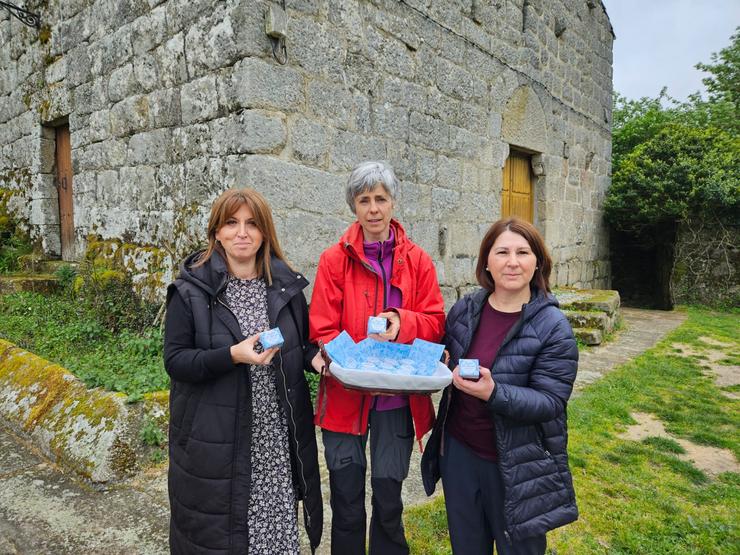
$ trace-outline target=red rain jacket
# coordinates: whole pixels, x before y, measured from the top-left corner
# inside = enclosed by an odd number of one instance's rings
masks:
[[[345,329],[356,343],[365,338],[368,318],[383,311],[383,280],[373,269],[364,255],[362,227],[355,221],[338,242],[320,256],[310,307],[310,341],[328,343]],[[408,239],[402,226],[395,220],[391,220],[395,236],[391,284],[402,292],[402,307],[397,309],[401,322],[397,343],[411,343],[417,337],[429,341],[440,342],[444,329],[444,304],[432,260],[426,252]],[[322,377],[317,398],[315,424],[330,431],[360,435],[367,431],[369,411],[372,403],[372,395],[360,391],[346,389],[333,377]],[[434,422],[434,408],[429,395],[409,395],[409,404],[418,441],[430,430]]]

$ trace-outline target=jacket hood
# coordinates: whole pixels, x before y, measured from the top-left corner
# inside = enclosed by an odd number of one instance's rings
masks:
[[[214,250],[209,260],[201,266],[193,267],[204,251],[200,250],[188,256],[180,265],[180,271],[177,279],[190,283],[205,291],[209,296],[214,297],[221,293],[227,285],[229,274],[226,262],[220,252]],[[294,290],[300,291],[308,285],[307,279],[298,273],[294,272],[284,261],[272,256],[270,263],[270,267],[273,284],[267,288],[292,292]]]
[[[340,239],[339,244],[343,252],[347,253],[347,255],[357,259],[367,264],[368,262],[365,257],[363,245],[364,239],[362,228],[359,222],[355,221],[345,232]],[[394,234],[396,247],[410,242],[402,225],[396,219],[391,219],[390,225]]]

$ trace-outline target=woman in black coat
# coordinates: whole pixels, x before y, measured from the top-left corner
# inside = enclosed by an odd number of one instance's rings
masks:
[[[170,545],[172,553],[266,554],[299,552],[297,502],[302,499],[305,525],[313,550],[319,544],[322,528],[322,506],[316,444],[309,391],[304,372],[318,353],[307,341],[308,328],[307,305],[302,291],[309,282],[289,267],[282,256],[267,201],[253,189],[226,190],[213,204],[208,225],[208,248],[189,256],[182,264],[179,278],[169,287],[165,337],[165,367],[171,378],[169,447]],[[282,347],[264,349],[259,341],[262,332],[278,326],[285,340]]]
[[[463,555],[492,554],[494,542],[499,555],[544,555],[547,531],[575,520],[578,513],[567,458],[566,407],[576,375],[578,352],[572,331],[548,287],[552,262],[539,232],[529,223],[513,218],[494,223],[482,241],[476,274],[482,288],[458,301],[447,316],[445,341],[453,370],[453,383],[444,392],[434,430],[422,458],[422,475],[427,495],[433,494],[437,480],[442,477],[452,550]],[[463,378],[458,363],[460,359],[477,359],[478,379]]]

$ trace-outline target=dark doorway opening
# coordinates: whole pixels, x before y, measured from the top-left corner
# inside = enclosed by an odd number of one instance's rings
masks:
[[[627,306],[667,310],[671,310],[674,304],[671,286],[671,280],[675,254],[676,226],[673,224],[643,232],[637,236],[614,230],[610,230],[612,281],[612,288],[619,291],[622,303]]]

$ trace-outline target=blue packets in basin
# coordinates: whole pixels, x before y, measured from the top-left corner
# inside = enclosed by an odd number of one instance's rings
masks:
[[[380,342],[368,337],[356,344],[344,330],[339,336],[324,346],[332,362],[330,369],[333,376],[346,387],[380,393],[430,393],[444,388],[452,381],[449,369],[439,361],[444,350],[443,345],[417,339],[410,345],[387,342]]]
[[[434,373],[444,350],[444,345],[434,343],[419,339],[415,339],[412,345],[399,344],[390,342],[381,342],[368,338],[356,344],[345,330],[339,336],[324,346],[331,359],[344,368],[408,375],[430,375]]]

